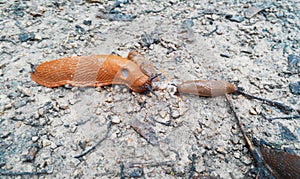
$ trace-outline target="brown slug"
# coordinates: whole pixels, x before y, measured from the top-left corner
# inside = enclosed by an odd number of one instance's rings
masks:
[[[205,97],[209,97],[220,96],[228,93],[232,93],[236,91],[236,87],[232,84],[228,82],[219,80],[220,81],[214,81],[196,80],[189,80],[191,81],[186,81],[177,86],[177,91],[179,93],[190,94],[197,95]]]
[[[142,72],[137,64],[127,58],[123,58],[119,56],[115,55],[92,55],[90,56],[84,56],[68,57],[45,62],[37,66],[31,74],[31,78],[36,82],[41,85],[51,88],[60,86],[68,84],[72,86],[84,87],[87,86],[95,86],[95,87],[108,85],[115,84],[123,84],[128,86],[132,91],[137,92],[142,92],[148,90],[152,91],[151,86],[153,77],[147,75]]]
[[[269,148],[262,145],[260,148],[260,151],[262,155],[262,157],[265,163],[266,164],[270,167],[272,174],[277,178],[291,178],[293,179],[300,178],[300,156],[292,154],[282,151],[277,151],[279,150]]]

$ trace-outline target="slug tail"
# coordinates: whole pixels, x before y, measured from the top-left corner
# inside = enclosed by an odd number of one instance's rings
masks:
[[[66,80],[62,81],[62,80],[54,82],[50,82],[49,80],[46,80],[40,77],[34,73],[32,73],[34,72],[30,73],[32,80],[41,85],[46,87],[51,88],[58,87],[64,85],[68,83]]]
[[[78,62],[78,60],[73,60],[70,58],[64,58],[62,59],[54,60],[46,62],[43,63],[37,66],[31,74],[31,78],[37,83],[43,86],[45,86],[51,88],[61,86],[66,84],[70,81],[72,81],[76,68],[76,66]]]

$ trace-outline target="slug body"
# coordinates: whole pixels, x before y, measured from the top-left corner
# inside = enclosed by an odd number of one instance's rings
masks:
[[[261,149],[261,153],[265,163],[272,169],[272,174],[277,178],[300,178],[300,156],[295,155],[291,154],[281,151],[277,151],[277,150],[262,146]]]
[[[151,81],[148,76],[142,73],[138,65],[127,58],[123,58],[119,56],[113,55],[93,55],[87,56],[68,57],[50,61],[39,64],[31,74],[32,79],[39,84],[50,88],[64,85],[68,84],[74,86],[84,87],[89,86],[94,86],[96,87],[114,84],[123,84],[128,86],[132,91],[137,92],[141,92],[146,91],[150,87],[151,89]]]
[[[180,84],[177,89],[179,93],[181,93],[197,95],[205,97],[209,97],[220,96],[228,93],[232,93],[235,92],[236,89],[234,85],[228,82],[224,81],[212,81],[196,80],[192,80],[190,81],[186,81]]]

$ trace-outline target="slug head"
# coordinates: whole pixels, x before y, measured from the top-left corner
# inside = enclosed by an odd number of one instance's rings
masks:
[[[161,75],[162,74],[157,74],[151,77],[148,77],[147,81],[140,86],[132,86],[130,87],[133,91],[138,92],[144,92],[146,91],[151,93],[156,96],[157,96],[155,92],[153,91],[152,86],[152,81],[157,78],[157,77]]]
[[[116,74],[114,80],[113,84],[124,84],[128,86],[132,91],[137,92],[141,92],[148,91],[152,93],[153,93],[152,86],[152,81],[160,75],[155,75],[152,77],[147,76],[147,75],[142,72],[137,64],[129,60],[118,60],[118,61],[114,63],[110,63],[110,68],[106,68],[113,71],[111,71],[112,74]],[[117,70],[115,71],[112,70]]]

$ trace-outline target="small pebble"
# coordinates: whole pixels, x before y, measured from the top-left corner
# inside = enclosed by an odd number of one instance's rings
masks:
[[[6,132],[2,134],[1,135],[0,137],[3,139],[8,137],[11,133],[10,131],[8,132]]]
[[[165,111],[160,111],[159,113],[160,117],[165,118],[167,114],[167,112]]]
[[[26,96],[31,96],[31,93],[29,89],[27,88],[22,87],[18,86],[17,88],[20,92]]]
[[[57,147],[57,145],[53,142],[51,142],[50,148],[52,149],[56,149]]]
[[[4,167],[6,164],[5,162],[0,162],[0,168]]]
[[[69,108],[69,102],[65,100],[63,100],[63,101],[59,103],[59,107],[63,109],[64,109],[64,110]]]
[[[35,37],[36,42],[37,41],[41,41],[43,38],[44,37],[40,34],[36,34]]]
[[[237,159],[241,158],[240,157],[240,153],[238,152],[234,152],[234,157]]]
[[[33,33],[22,33],[19,35],[19,39],[22,43],[23,42],[31,41],[35,39],[35,34]]]
[[[118,116],[112,116],[112,120],[111,118],[112,123],[117,124],[118,124],[122,121],[121,120]]]
[[[76,129],[77,131],[77,126],[75,125],[71,125],[70,127],[70,131],[71,133],[75,133]]]
[[[225,147],[218,147],[216,150],[217,152],[222,154],[226,154],[227,152],[225,149]]]
[[[189,20],[184,20],[182,24],[183,28],[190,28],[195,25],[194,24],[194,23],[192,19],[187,19]]]
[[[28,162],[32,162],[35,158],[38,151],[38,148],[34,146],[30,148],[29,151],[23,151],[26,152],[25,157],[25,161]]]
[[[246,9],[244,13],[245,17],[249,19],[250,18],[251,18],[258,13],[264,9],[266,8],[264,7],[257,7],[251,6],[253,7],[248,7],[250,8]]]
[[[20,128],[22,126],[22,122],[20,121],[19,121],[15,124],[16,126],[16,128]]]
[[[4,106],[4,110],[6,110],[11,109],[13,105],[11,104],[13,103],[9,103]]]
[[[70,105],[73,105],[80,100],[77,99],[70,99],[69,102]]]
[[[43,148],[51,145],[51,141],[50,141],[46,139],[45,138],[42,142]]]
[[[5,168],[5,170],[9,170],[13,169],[13,166],[9,165],[6,165]]]
[[[76,169],[73,174],[73,177],[76,178],[82,178],[83,175],[83,171],[80,169]]]
[[[84,25],[91,26],[92,25],[92,21],[90,20],[84,20],[83,23]]]
[[[34,136],[31,138],[32,142],[38,142],[36,141],[40,138],[38,136]]]
[[[216,30],[216,34],[218,35],[222,35],[223,34],[223,30],[219,28]]]
[[[237,125],[233,125],[231,131],[233,134],[238,134],[239,132],[239,131],[236,126]]]
[[[252,163],[252,159],[248,157],[244,156],[242,158],[242,162],[247,165],[250,165]]]
[[[255,109],[255,111],[258,113],[256,114],[260,114],[262,110],[260,106],[256,106]]]
[[[27,99],[23,99],[25,100],[18,101],[14,103],[14,107],[17,109],[26,105],[27,103]]]
[[[300,150],[300,143],[294,143],[294,146],[296,150]]]
[[[288,57],[288,65],[291,69],[293,67],[298,68],[296,67],[300,65],[300,56],[294,55],[295,54],[290,54]]]
[[[240,16],[232,15],[226,15],[225,18],[233,22],[238,22],[239,23],[243,21],[244,21],[244,17]]]
[[[49,93],[54,90],[51,88],[45,88],[44,91],[45,89],[45,93]]]
[[[254,110],[256,109],[250,108],[249,113],[252,115],[257,115],[257,112]]]
[[[292,83],[291,84],[290,82],[289,87],[292,93],[296,95],[300,95],[300,81]]]
[[[181,116],[180,115],[180,114],[178,110],[172,110],[172,117],[175,119]]]
[[[44,168],[48,165],[48,161],[46,160],[45,160],[41,163],[40,167],[43,169]]]
[[[39,125],[43,126],[47,124],[48,120],[47,119],[42,117],[43,118],[39,118]]]
[[[85,29],[79,25],[75,25],[75,31],[80,34],[84,33],[85,31]]]
[[[107,97],[104,101],[108,103],[111,103],[113,101],[112,97]]]
[[[73,151],[77,151],[78,149],[78,145],[74,144],[71,144],[70,146]]]
[[[231,140],[233,144],[238,144],[239,140],[240,139],[236,136],[233,136],[233,138]]]
[[[131,170],[129,173],[129,177],[132,178],[143,178],[144,173],[143,168],[134,168],[129,170]]]
[[[81,149],[84,150],[85,150],[86,146],[87,146],[87,142],[85,141],[79,141],[79,144],[78,144]]]

